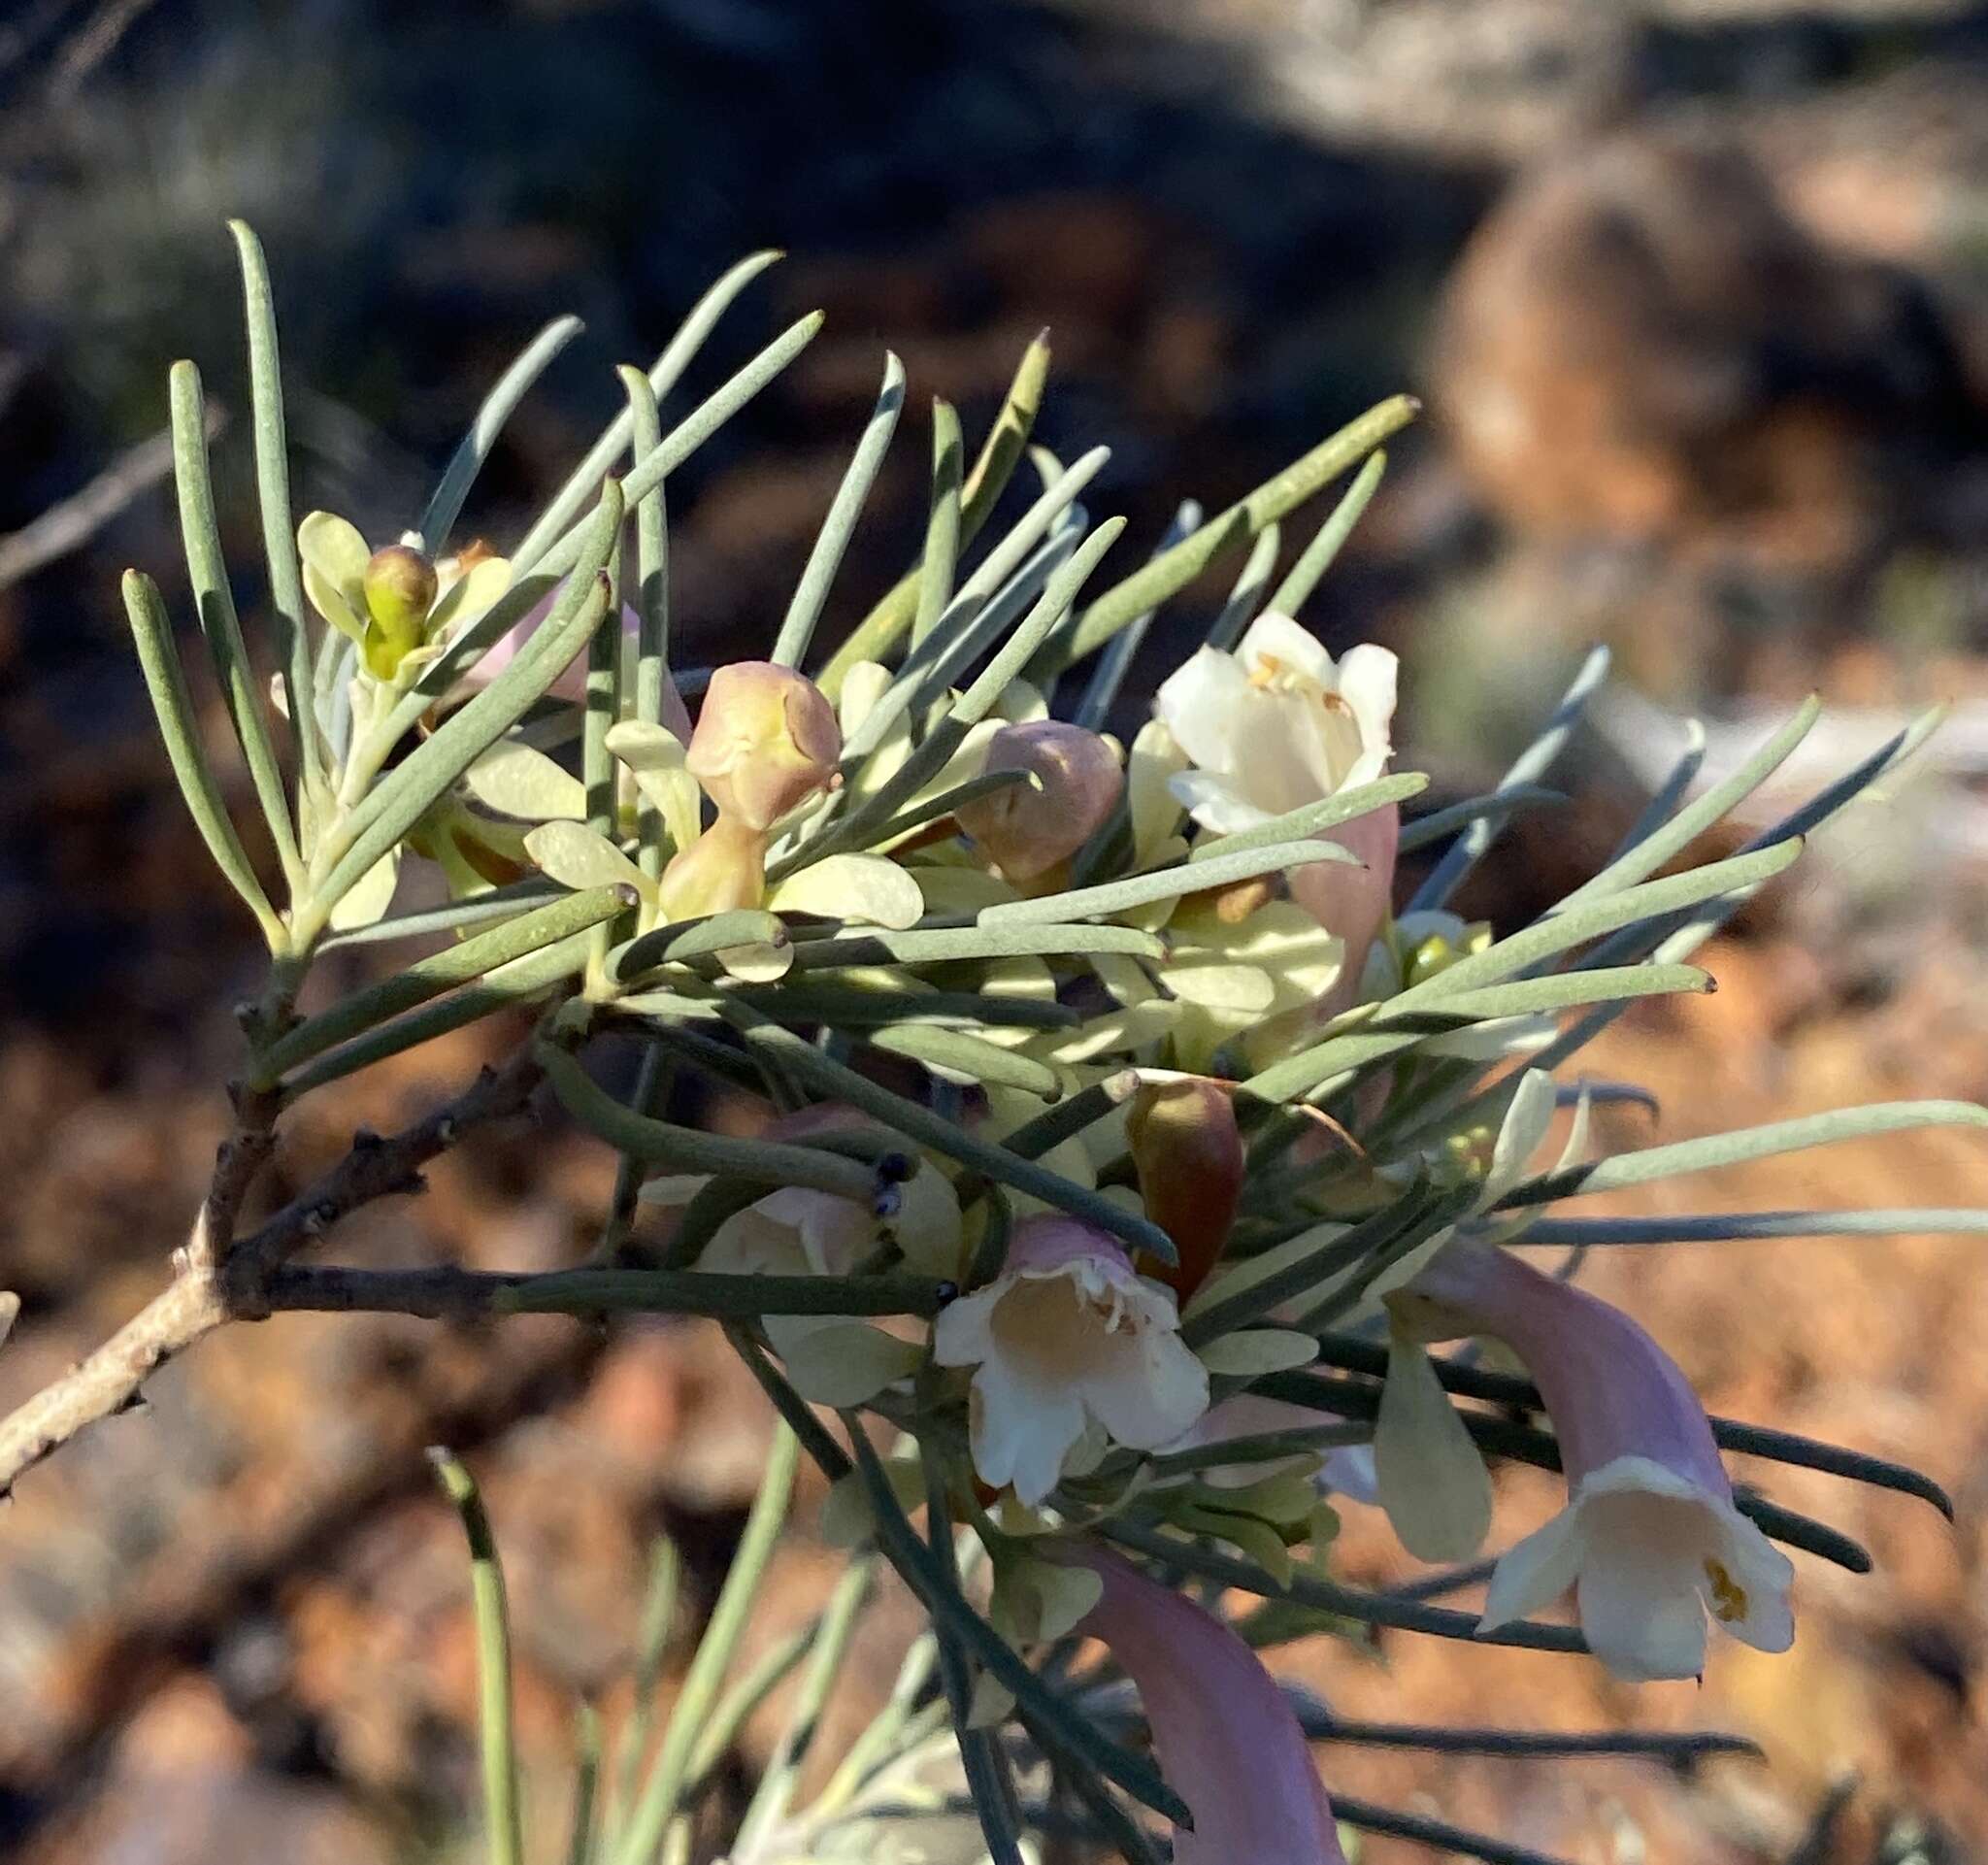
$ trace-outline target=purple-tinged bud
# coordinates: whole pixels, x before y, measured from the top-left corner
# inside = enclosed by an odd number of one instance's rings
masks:
[[[732,663],[714,671],[684,761],[723,816],[761,832],[834,782],[843,745],[834,708],[813,683],[792,670],[764,661]]]
[[[1095,1573],[1103,1584],[1097,1603],[1076,1629],[1103,1642],[1136,1684],[1163,1775],[1189,1807],[1194,1829],[1175,1833],[1176,1865],[1344,1865],[1332,1808],[1291,1703],[1251,1648],[1234,1631],[1197,1605],[1104,1549],[1079,1544],[1059,1557]]]
[[[1076,853],[1115,809],[1125,785],[1118,753],[1108,740],[1079,726],[1057,720],[1040,720],[1004,726],[989,741],[984,772],[1020,771],[1036,781],[1011,784],[963,805],[955,815],[961,828],[982,847],[1007,879],[1017,882],[1031,881]]]

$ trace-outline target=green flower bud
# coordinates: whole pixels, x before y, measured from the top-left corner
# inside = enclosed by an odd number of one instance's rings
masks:
[[[360,581],[368,616],[365,649],[369,668],[378,678],[390,678],[404,656],[422,642],[426,620],[438,594],[438,578],[434,566],[422,553],[406,545],[393,545],[376,551],[368,561]]]

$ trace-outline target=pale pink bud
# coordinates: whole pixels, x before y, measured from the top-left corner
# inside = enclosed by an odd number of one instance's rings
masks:
[[[1021,771],[1036,781],[1014,783],[962,806],[955,815],[961,828],[985,849],[1007,879],[1029,882],[1077,852],[1112,812],[1123,792],[1124,779],[1117,752],[1102,736],[1071,723],[1046,719],[1004,726],[989,739],[984,772]]]
[[[1344,1865],[1332,1809],[1293,1707],[1256,1654],[1239,1635],[1195,1604],[1105,1549],[1082,1544],[1060,1556],[1091,1570],[1104,1583],[1100,1599],[1076,1629],[1106,1644],[1137,1686],[1161,1771],[1193,1815],[1193,1831],[1176,1830],[1175,1865]]]
[[[704,698],[685,762],[722,815],[762,831],[832,783],[842,749],[841,733],[832,705],[812,682],[790,669],[760,661],[732,663],[715,670]]]

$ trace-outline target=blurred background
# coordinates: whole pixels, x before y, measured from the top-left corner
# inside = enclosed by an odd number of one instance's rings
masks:
[[[259,228],[277,279],[299,512],[326,505],[381,538],[409,523],[485,386],[546,317],[572,309],[589,325],[513,421],[468,516],[501,548],[618,405],[610,366],[650,357],[704,284],[751,248],[789,251],[726,320],[683,392],[697,395],[807,308],[831,320],[795,368],[671,482],[673,587],[683,659],[762,652],[892,348],[978,431],[1038,328],[1054,336],[1045,442],[1114,449],[1091,506],[1130,514],[1129,564],[1190,495],[1216,509],[1384,393],[1412,386],[1430,408],[1307,619],[1336,647],[1374,637],[1406,656],[1403,759],[1457,797],[1495,778],[1593,639],[1613,644],[1623,686],[1565,768],[1579,800],[1509,840],[1463,905],[1501,921],[1534,911],[1603,857],[1667,766],[1681,715],[1746,722],[1819,686],[1855,756],[1900,707],[1951,698],[1959,722],[1922,780],[1851,819],[1802,881],[1711,951],[1723,990],[1625,1017],[1591,1064],[1659,1093],[1666,1138],[1890,1095],[1988,1096],[1980,770],[1988,749],[1988,7],[1946,0],[11,0],[0,19],[0,1273],[25,1312],[0,1357],[0,1405],[26,1397],[152,1293],[206,1181],[256,949],[172,789],[132,661],[116,579],[140,563],[185,608],[161,448],[167,364],[193,355],[222,415],[217,493],[242,563],[257,559],[230,214]],[[300,1864],[472,1858],[474,1663],[459,1530],[435,1498],[419,1448],[441,1439],[472,1455],[510,1564],[535,1816],[563,1819],[573,1702],[618,1703],[651,1535],[668,1527],[707,1599],[758,1472],[768,1422],[722,1344],[693,1325],[598,1330],[522,1318],[495,1337],[386,1319],[292,1318],[227,1331],[27,1481],[0,1516],[0,1855],[45,1865],[282,1855]],[[1592,1278],[1668,1341],[1713,1406],[1920,1463],[1958,1495],[1958,1533],[1919,1505],[1786,1471],[1773,1493],[1860,1536],[1878,1561],[1865,1581],[1803,1559],[1803,1640],[1780,1660],[1720,1646],[1705,1683],[1625,1691],[1581,1663],[1415,1643],[1299,1647],[1297,1669],[1349,1716],[1742,1728],[1771,1757],[1676,1776],[1615,1762],[1492,1764],[1339,1748],[1325,1755],[1348,1792],[1472,1820],[1578,1860],[1955,1861],[1987,1858],[1988,1368],[1976,1245],[1951,1237],[1618,1251]],[[584,1249],[612,1175],[605,1153],[550,1127],[467,1147],[421,1200],[369,1213],[342,1247],[381,1260],[549,1267]],[[1983,1203],[1979,1145],[1931,1131],[1664,1186],[1633,1208]],[[485,1026],[379,1068],[305,1105],[266,1195],[303,1183],[350,1139],[426,1108],[509,1034]],[[829,627],[852,621],[903,568],[922,526],[924,425],[913,412],[838,590]],[[781,1553],[754,1650],[811,1612],[836,1566],[804,1531]],[[1365,1583],[1411,1577],[1385,1535],[1349,1507],[1344,1565]],[[890,1599],[858,1652],[864,1690],[882,1689],[913,1615]],[[1154,632],[1138,698],[1221,595],[1210,583]],[[773,1715],[748,1730],[738,1781],[763,1752]],[[1548,1489],[1514,1479],[1508,1506],[1538,1511]]]

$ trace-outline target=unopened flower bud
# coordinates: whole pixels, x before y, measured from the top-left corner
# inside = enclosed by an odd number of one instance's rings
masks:
[[[1063,721],[1040,720],[1003,726],[989,742],[984,771],[1022,771],[1035,781],[1013,783],[962,806],[956,814],[961,828],[977,842],[1009,881],[1027,882],[1076,853],[1115,809],[1125,784],[1118,755],[1111,744],[1096,733]]]
[[[1189,1079],[1149,1084],[1139,1091],[1129,1112],[1127,1134],[1146,1213],[1173,1240],[1179,1257],[1176,1266],[1149,1265],[1150,1273],[1173,1287],[1183,1301],[1193,1294],[1218,1260],[1232,1225],[1244,1178],[1244,1153],[1230,1093],[1212,1080]]]
[[[660,906],[671,922],[761,905],[765,890],[766,833],[723,815],[691,847],[673,856],[660,881]]]
[[[712,677],[684,762],[725,818],[761,832],[832,783],[843,745],[833,707],[814,684],[797,672],[766,662],[737,662],[718,668]]]
[[[393,545],[375,551],[365,566],[361,582],[367,612],[394,662],[421,642],[427,617],[438,594],[438,577],[434,565],[419,551],[406,545]]]

